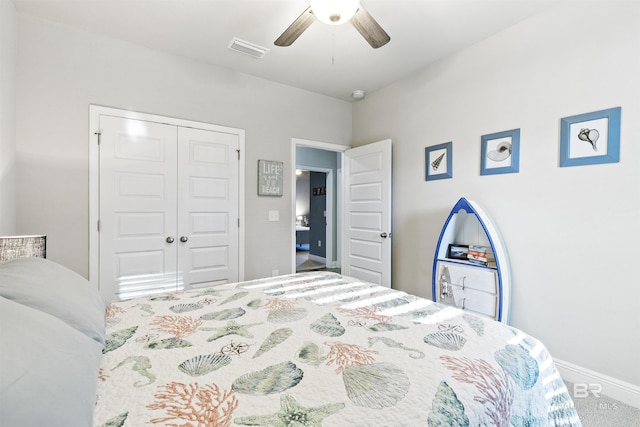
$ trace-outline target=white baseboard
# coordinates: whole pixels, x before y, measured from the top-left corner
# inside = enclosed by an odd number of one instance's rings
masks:
[[[316,255],[310,254],[308,255],[308,259],[321,263],[325,264],[326,266],[326,259],[327,258]]]
[[[554,362],[562,378],[572,383],[594,385],[588,389],[601,388],[601,393],[606,396],[620,401],[626,404],[640,409],[640,387],[605,375],[562,360],[554,359]]]

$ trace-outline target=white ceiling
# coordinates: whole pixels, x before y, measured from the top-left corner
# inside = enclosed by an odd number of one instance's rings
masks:
[[[561,0],[360,0],[363,5],[391,37],[391,42],[378,49],[372,49],[351,25],[330,26],[317,21],[290,47],[277,47],[272,43],[308,5],[308,0],[12,0],[17,11],[86,30],[216,65],[344,100],[352,100],[351,94],[355,89],[369,93],[405,76],[410,75],[436,61],[492,35],[556,4]],[[230,50],[226,47],[234,37],[268,48],[270,52],[262,59],[256,59]]]

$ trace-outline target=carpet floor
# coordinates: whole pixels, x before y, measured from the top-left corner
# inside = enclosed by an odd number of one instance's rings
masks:
[[[582,423],[583,427],[640,427],[640,409],[625,404],[621,402],[603,395],[597,396],[590,394],[586,397],[576,397],[574,390],[574,384],[564,381],[574,402],[575,407]],[[577,396],[581,396],[580,392]]]
[[[310,259],[306,259],[306,260],[296,266],[296,271],[300,272],[303,271],[308,271],[324,269],[327,266],[323,263],[321,263]]]
[[[335,273],[340,273],[340,268],[327,268],[326,264],[322,262],[319,262],[309,258],[309,252],[305,251],[297,250],[296,255],[296,272],[313,271],[320,271],[318,270],[337,272]]]

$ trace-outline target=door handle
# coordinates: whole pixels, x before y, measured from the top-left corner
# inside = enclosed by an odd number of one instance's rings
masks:
[[[391,237],[391,233],[382,232],[380,235],[381,238],[385,238],[389,237],[389,238]]]
[[[186,236],[181,236],[180,239],[181,243],[182,241],[183,243],[188,241],[188,237]]]
[[[171,244],[172,243],[174,242],[174,238],[171,236],[169,236],[166,238],[166,242]]]

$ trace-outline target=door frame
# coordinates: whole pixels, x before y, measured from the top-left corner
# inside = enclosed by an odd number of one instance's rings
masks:
[[[239,222],[238,237],[238,264],[239,281],[244,280],[245,266],[245,166],[245,131],[241,129],[194,121],[120,109],[111,107],[89,104],[89,236],[89,280],[97,289],[99,282],[99,205],[100,201],[99,192],[100,188],[99,175],[100,171],[99,142],[99,119],[102,114],[122,118],[160,123],[182,127],[188,127],[219,132],[229,133],[238,135],[239,146],[238,185],[238,217]]]
[[[296,157],[296,147],[302,147],[319,149],[329,151],[337,152],[341,154],[339,161],[339,171],[342,167],[342,153],[351,148],[350,146],[297,138],[291,138],[291,163],[293,166],[291,169],[291,209],[293,221],[291,228],[291,272],[295,274],[296,268],[296,254],[295,250],[296,240],[295,222],[296,214],[296,170],[297,166]],[[335,207],[338,211],[336,217],[339,224],[341,222],[340,209],[341,209],[342,195],[339,194],[337,198],[337,206]],[[327,169],[305,165],[301,165],[304,169],[312,171],[324,172],[331,171]],[[338,265],[341,261],[341,244],[336,244],[337,251],[336,258]],[[326,232],[328,236],[332,231],[334,226],[339,228],[338,224],[334,224],[331,218],[331,229],[328,222]],[[338,172],[336,188],[341,188],[342,184],[340,174]],[[333,265],[333,259],[326,263],[329,268],[338,267]],[[328,173],[327,179],[333,174]],[[329,248],[327,242],[327,253]],[[333,242],[331,249],[333,253]]]

